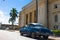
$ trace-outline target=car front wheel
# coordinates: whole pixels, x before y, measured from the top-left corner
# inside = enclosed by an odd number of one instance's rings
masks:
[[[36,37],[35,33],[31,33],[31,37],[33,38],[37,38]]]
[[[23,33],[19,34],[23,36]]]

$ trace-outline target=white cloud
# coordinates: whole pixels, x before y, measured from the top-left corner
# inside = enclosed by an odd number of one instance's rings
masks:
[[[15,23],[16,24],[18,24],[18,20],[19,21],[17,17]]]
[[[3,11],[0,10],[0,22],[4,24],[8,24],[9,17],[6,16]]]
[[[0,9],[0,17],[3,17],[3,13]]]
[[[3,24],[9,24],[8,19],[9,21],[9,17],[10,16],[6,15],[6,13],[0,10],[0,22]],[[15,24],[19,23],[18,22],[18,19],[17,17]],[[10,22],[10,24],[11,24],[11,23]]]

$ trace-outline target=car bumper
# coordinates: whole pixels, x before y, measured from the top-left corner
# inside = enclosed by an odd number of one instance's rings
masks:
[[[36,36],[49,36],[49,34],[47,33],[36,33]]]

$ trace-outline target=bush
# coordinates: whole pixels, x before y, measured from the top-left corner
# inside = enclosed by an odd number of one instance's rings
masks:
[[[56,36],[60,36],[60,30],[52,30],[52,31]]]

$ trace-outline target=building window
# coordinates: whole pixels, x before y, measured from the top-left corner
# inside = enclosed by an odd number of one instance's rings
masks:
[[[26,24],[28,24],[28,14],[26,14]]]
[[[37,16],[36,18],[37,14],[36,16],[36,11],[34,11],[34,23],[37,23]]]
[[[58,25],[55,25],[54,28],[55,30],[58,29]]]
[[[55,15],[55,22],[58,22],[58,15]]]
[[[54,8],[57,8],[57,4],[55,4]]]
[[[30,12],[30,23],[32,23],[32,12]]]
[[[55,4],[54,8],[60,8],[60,4]]]

